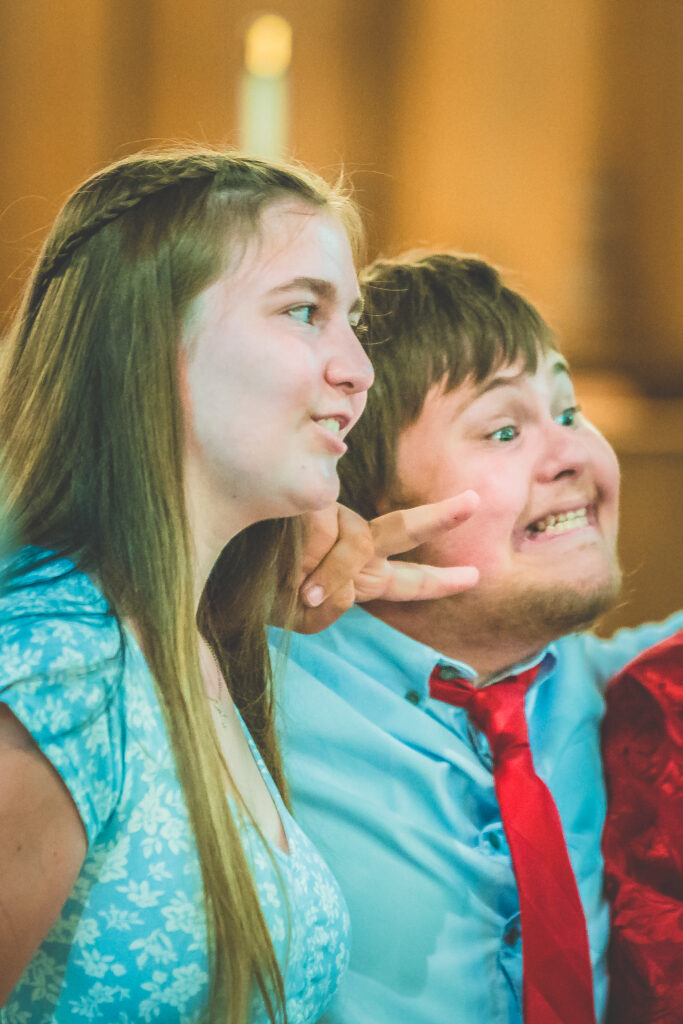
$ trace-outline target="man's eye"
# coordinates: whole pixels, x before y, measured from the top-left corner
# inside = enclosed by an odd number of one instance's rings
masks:
[[[294,319],[302,323],[311,324],[313,321],[318,308],[317,305],[309,303],[290,308],[287,312]]]
[[[562,411],[560,415],[556,417],[556,422],[564,426],[574,426],[580,412],[580,406],[572,406]]]
[[[506,442],[514,440],[518,437],[519,431],[517,427],[511,424],[509,424],[497,429],[497,430],[488,435],[488,438]]]

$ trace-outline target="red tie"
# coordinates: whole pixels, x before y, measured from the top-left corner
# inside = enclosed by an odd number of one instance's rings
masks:
[[[537,675],[538,666],[480,689],[461,679],[442,679],[438,665],[430,677],[430,697],[464,708],[475,725],[487,736],[493,757],[495,789],[518,887],[523,951],[523,1014],[525,1024],[595,1024],[593,981],[586,924],[575,877],[569,858],[559,815],[550,791],[534,771],[524,709],[526,691]]]

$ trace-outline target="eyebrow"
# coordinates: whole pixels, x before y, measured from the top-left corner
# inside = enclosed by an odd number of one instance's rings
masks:
[[[557,360],[554,363],[551,368],[552,374],[556,376],[563,374],[571,376],[568,362],[563,358],[558,356]]]
[[[494,377],[482,383],[477,389],[476,398],[496,389],[508,386],[516,387],[527,374],[527,370],[522,370],[518,374]],[[556,377],[563,374],[570,378],[569,365],[565,359],[559,355],[550,368],[552,375]]]
[[[336,286],[327,280],[304,276],[300,276],[270,290],[269,295],[279,295],[298,290],[307,290],[313,293],[316,297],[328,301],[336,300],[338,293]],[[364,304],[361,297],[357,296],[348,312],[362,314]]]

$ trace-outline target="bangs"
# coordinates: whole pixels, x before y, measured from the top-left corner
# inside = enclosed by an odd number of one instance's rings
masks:
[[[395,401],[401,426],[406,426],[418,416],[426,396],[433,386],[441,383],[448,392],[470,378],[478,385],[503,366],[517,364],[530,373],[536,372],[539,357],[555,346],[554,335],[541,316],[527,300],[504,285],[497,270],[475,257],[459,257],[452,254],[432,254],[410,262],[378,261],[359,276],[365,304],[362,339],[375,368],[376,385],[370,392],[368,403]]]
[[[441,379],[445,381],[446,390],[453,390],[469,378],[478,385],[506,366],[518,366],[527,373],[534,374],[538,367],[539,357],[555,347],[553,334],[537,312],[519,295],[505,288],[500,292],[498,308],[469,311],[468,322],[458,334],[457,344],[453,344],[453,330],[451,326],[442,346],[434,352],[434,371],[441,369]],[[437,381],[433,377],[430,386]]]

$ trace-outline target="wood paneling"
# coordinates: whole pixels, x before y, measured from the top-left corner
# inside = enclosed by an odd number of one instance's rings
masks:
[[[621,362],[647,392],[654,395],[683,395],[683,3],[679,0],[654,0],[646,5],[638,0],[604,0],[600,3],[601,49],[605,56],[601,81],[601,130],[599,158],[605,214],[602,258],[605,277],[609,282],[605,350],[606,362]]]
[[[424,242],[478,252],[518,273],[519,283],[560,329],[572,353],[579,355],[585,334],[584,295],[587,287],[584,263],[587,209],[596,132],[596,98],[595,3],[579,0],[567,5],[534,0],[518,3],[496,0],[476,4],[446,0],[412,0],[402,35],[400,98],[396,108],[395,173],[395,213],[392,223],[392,244],[397,247]]]
[[[600,632],[607,636],[620,626],[634,626],[648,620],[656,621],[683,606],[683,545],[681,541],[681,510],[683,506],[683,457],[679,454],[621,454],[622,480],[620,551],[624,575],[623,594],[621,604],[600,623]]]
[[[0,4],[0,36],[3,54],[0,63],[0,137],[2,141],[2,160],[0,164],[0,192],[2,207],[0,218],[0,310],[4,311],[15,299],[21,274],[66,194],[79,179],[105,159],[102,130],[106,120],[105,84],[102,70],[106,55],[105,34],[107,7],[102,3],[85,4],[72,0],[57,5],[45,0],[27,0],[23,3]]]

